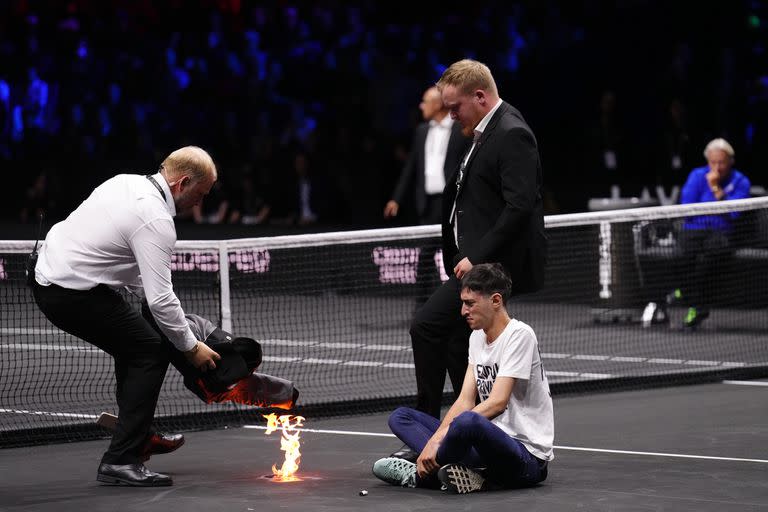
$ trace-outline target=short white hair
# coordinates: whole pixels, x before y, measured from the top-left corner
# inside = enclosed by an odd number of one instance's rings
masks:
[[[721,138],[716,138],[709,142],[705,148],[703,153],[706,159],[708,155],[712,150],[719,150],[725,152],[729,157],[732,164],[735,158],[735,152],[732,146],[725,139]]]

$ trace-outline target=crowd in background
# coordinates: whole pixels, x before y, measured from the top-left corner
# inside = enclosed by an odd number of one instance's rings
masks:
[[[607,196],[610,184],[620,185],[624,196],[635,194],[648,185],[680,186],[691,168],[705,163],[701,152],[708,140],[722,135],[734,145],[737,165],[758,184],[766,184],[768,100],[768,6],[756,0],[739,0],[717,10],[686,2],[636,1],[516,2],[491,1],[475,5],[453,2],[409,4],[408,8],[384,2],[252,2],[245,0],[96,1],[12,0],[0,5],[0,162],[5,180],[0,218],[28,221],[42,208],[53,219],[66,214],[98,183],[119,172],[152,172],[169,150],[191,143],[206,148],[216,160],[220,178],[215,190],[188,222],[363,225],[387,225],[381,215],[406,158],[422,91],[436,81],[448,63],[466,57],[480,59],[492,68],[503,98],[520,109],[537,135],[544,168],[547,213],[585,211],[588,197]]]

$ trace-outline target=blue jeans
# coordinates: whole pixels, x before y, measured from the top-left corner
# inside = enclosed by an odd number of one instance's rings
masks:
[[[523,444],[510,436],[485,417],[472,411],[465,411],[453,419],[437,453],[437,461],[440,466],[451,463],[458,463],[477,468],[486,468],[485,476],[492,482],[505,487],[521,487],[534,485],[547,478],[547,463],[530,454]],[[420,453],[440,424],[439,420],[425,413],[409,408],[402,407],[395,410],[390,416],[388,422],[390,428],[396,436],[413,450]]]

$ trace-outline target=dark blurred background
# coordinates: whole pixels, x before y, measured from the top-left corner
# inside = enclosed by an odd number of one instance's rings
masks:
[[[229,0],[105,1],[4,0],[0,4],[0,166],[3,180],[0,205],[0,239],[33,236],[36,211],[46,210],[47,225],[67,214],[99,183],[119,172],[150,173],[171,150],[190,143],[206,148],[217,162],[221,180],[197,217],[179,220],[182,239],[185,225],[216,224],[212,237],[404,225],[414,221],[408,209],[392,223],[381,216],[408,153],[413,129],[420,120],[418,106],[423,90],[436,81],[448,64],[469,56],[490,65],[503,98],[520,109],[537,135],[544,167],[547,214],[585,211],[590,197],[605,197],[616,184],[622,196],[669,194],[695,166],[705,165],[702,149],[713,137],[724,136],[736,149],[736,166],[758,185],[766,185],[768,100],[768,5],[755,0],[714,3],[637,0],[601,1],[373,2],[302,2]]]

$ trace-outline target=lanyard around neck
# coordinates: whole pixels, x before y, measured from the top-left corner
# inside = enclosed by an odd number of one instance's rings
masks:
[[[164,191],[157,181],[156,181],[152,175],[147,175],[146,177],[155,187],[159,192],[165,201],[167,201],[167,199]]]

